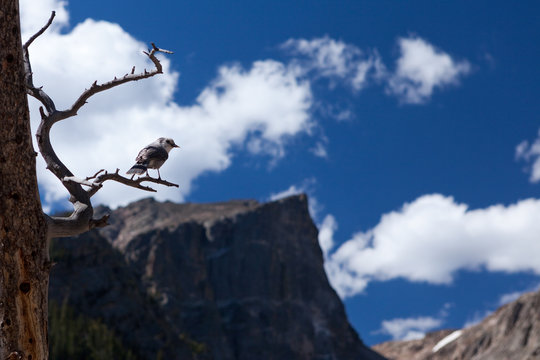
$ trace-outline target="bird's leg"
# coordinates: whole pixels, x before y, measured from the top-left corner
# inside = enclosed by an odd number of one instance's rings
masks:
[[[132,180],[133,180],[133,179],[135,175],[136,174],[132,174],[131,178],[129,179]]]
[[[157,169],[158,173],[158,179],[161,180],[159,169]]]

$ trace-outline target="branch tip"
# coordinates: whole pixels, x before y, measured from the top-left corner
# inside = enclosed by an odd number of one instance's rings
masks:
[[[47,30],[47,28],[51,25],[56,14],[56,12],[54,11],[52,11],[51,15],[45,26],[43,27],[36,33],[31,37],[29,39],[23,46],[23,49],[26,53],[28,49],[28,48],[33,41]]]
[[[109,221],[110,214],[107,214],[98,219],[91,219],[89,225],[89,227],[90,229],[95,228],[100,228],[109,225],[108,219]]]

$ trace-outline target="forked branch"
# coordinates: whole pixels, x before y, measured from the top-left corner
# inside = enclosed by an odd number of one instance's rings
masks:
[[[151,43],[152,49],[148,52],[143,51],[155,65],[155,69],[148,71],[145,69],[141,74],[135,74],[135,67],[133,67],[130,73],[119,78],[115,77],[113,80],[99,85],[96,80],[90,87],[90,88],[84,91],[71,107],[70,109],[61,112],[59,118],[54,120],[57,121],[62,120],[68,117],[75,116],[80,108],[85,105],[90,97],[98,93],[128,82],[135,81],[148,78],[162,73],[162,65],[156,57],[156,53],[160,52],[170,54],[173,52],[159,48],[153,43]]]
[[[50,140],[50,130],[56,122],[75,116],[80,109],[86,104],[88,99],[98,93],[128,82],[149,78],[163,72],[162,65],[155,55],[160,52],[170,54],[170,51],[158,48],[153,42],[150,51],[144,52],[156,67],[150,71],[145,70],[137,75],[134,66],[130,72],[119,78],[115,77],[110,81],[99,85],[96,81],[80,95],[70,108],[63,110],[57,110],[54,102],[41,87],[34,86],[29,53],[29,45],[50,27],[55,16],[53,11],[47,23],[23,45],[23,51],[25,70],[25,81],[28,94],[34,97],[44,106],[40,107],[41,121],[36,136],[40,152],[46,163],[48,168],[62,183],[69,193],[74,209],[70,217],[48,217],[48,237],[73,236],[87,231],[93,228],[107,225],[108,215],[98,219],[93,219],[93,209],[90,198],[97,193],[105,181],[111,180],[143,190],[156,192],[153,188],[140,184],[144,182],[151,182],[167,186],[179,186],[164,180],[152,178],[148,176],[131,179],[121,176],[118,169],[113,174],[100,169],[94,176],[82,180],[76,177],[62,162],[55,153]]]
[[[152,192],[156,192],[156,190],[148,186],[141,185],[144,182],[151,182],[170,187],[179,187],[179,185],[175,184],[159,178],[154,178],[149,176],[139,177],[135,179],[130,179],[119,174],[119,168],[114,173],[110,173],[102,169],[92,176],[85,179],[80,179],[73,176],[62,179],[65,182],[74,182],[90,188],[86,190],[89,196],[92,197],[102,187],[104,182],[108,180],[112,180],[123,184],[132,187],[142,190]]]

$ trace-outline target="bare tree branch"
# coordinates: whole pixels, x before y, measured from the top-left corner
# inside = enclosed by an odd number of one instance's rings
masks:
[[[27,49],[32,42],[38,37],[46,31],[47,29],[52,23],[56,13],[54,12],[56,11],[52,11],[51,15],[48,21],[45,26],[40,29],[37,33],[30,37],[28,41],[23,45],[23,49]]]
[[[85,90],[70,108],[66,110],[57,112],[56,116],[51,116],[53,123],[76,115],[81,107],[85,105],[90,97],[98,93],[128,82],[149,78],[162,73],[162,65],[156,57],[155,54],[158,52],[172,54],[172,52],[167,50],[161,49],[156,46],[152,42],[152,50],[142,53],[146,54],[155,65],[155,69],[149,72],[145,69],[143,73],[138,74],[134,74],[135,67],[133,67],[130,74],[126,74],[120,78],[115,77],[113,80],[99,85],[96,80],[90,87],[91,88]]]
[[[98,190],[102,188],[104,182],[108,180],[116,181],[128,186],[151,192],[156,192],[156,190],[148,186],[141,185],[142,182],[151,182],[171,187],[179,187],[179,185],[175,184],[159,178],[153,178],[149,176],[139,177],[136,179],[132,179],[119,175],[119,168],[113,173],[109,173],[102,169],[97,172],[94,176],[88,177],[85,179],[81,179],[74,176],[66,177],[61,180],[64,182],[71,182],[90,187],[87,192],[91,198]],[[102,172],[106,173],[97,176]],[[89,180],[96,179],[93,181]]]
[[[105,172],[104,174],[97,176],[92,186],[88,191],[90,197],[94,195],[103,185],[104,181],[111,180],[116,181],[128,186],[151,192],[156,192],[156,190],[148,186],[141,185],[142,182],[151,182],[162,185],[170,187],[179,187],[179,185],[175,184],[159,178],[153,178],[149,176],[140,177],[136,179],[130,179],[120,175],[118,168],[115,173],[111,173]]]
[[[131,72],[102,84],[98,84],[96,80],[88,89],[84,91],[69,109],[58,111],[53,101],[41,87],[37,88],[34,85],[28,49],[31,43],[49,28],[55,16],[55,12],[52,12],[47,24],[29,39],[23,46],[23,51],[25,70],[25,82],[28,94],[32,96],[42,103],[45,109],[40,106],[41,121],[36,134],[39,150],[45,161],[49,170],[59,179],[70,194],[70,201],[73,205],[73,213],[68,217],[47,217],[48,225],[48,237],[73,236],[87,231],[93,228],[107,225],[108,215],[98,219],[93,219],[93,209],[90,199],[103,185],[104,181],[111,180],[142,190],[156,192],[153,188],[140,184],[144,182],[151,182],[167,186],[179,186],[164,180],[152,178],[148,176],[135,179],[129,179],[120,175],[118,168],[115,173],[110,173],[100,170],[90,177],[83,179],[76,177],[62,162],[55,153],[50,140],[50,130],[55,123],[76,115],[79,110],[87,101],[93,95],[128,82],[149,78],[163,72],[162,66],[155,54],[159,52],[170,54],[173,52],[159,48],[152,42],[152,48],[149,52],[145,52],[156,68],[149,72],[145,69],[141,74],[135,74],[135,67],[132,67]],[[86,191],[83,186],[90,187]]]
[[[38,37],[45,32],[47,28],[51,25],[53,20],[55,16],[55,11],[53,11],[46,25],[42,28],[27,41],[23,46],[23,51],[25,74],[25,82],[27,90],[27,94],[32,96],[42,103],[45,107],[48,113],[50,114],[56,111],[55,105],[51,98],[43,91],[41,87],[37,89],[33,84],[33,75],[29,58],[29,51],[28,49],[31,43]]]

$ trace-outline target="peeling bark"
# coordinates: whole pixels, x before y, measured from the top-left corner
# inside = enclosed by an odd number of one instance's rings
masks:
[[[0,359],[44,360],[48,358],[47,325],[47,300],[50,263],[48,257],[46,219],[43,215],[39,198],[36,174],[36,153],[32,146],[29,115],[25,84],[22,47],[20,33],[18,0],[0,0],[0,207]]]

